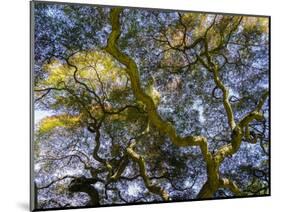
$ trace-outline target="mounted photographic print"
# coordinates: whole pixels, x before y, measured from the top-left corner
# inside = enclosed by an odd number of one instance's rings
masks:
[[[174,202],[184,201],[266,196],[270,194],[270,16],[248,15],[156,9],[35,1],[31,1],[31,210],[42,210]]]

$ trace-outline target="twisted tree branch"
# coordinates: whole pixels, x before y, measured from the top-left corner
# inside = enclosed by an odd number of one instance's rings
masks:
[[[133,149],[136,143],[134,142],[127,148],[127,152],[130,157],[138,164],[140,170],[140,174],[142,177],[146,186],[149,191],[158,195],[165,201],[167,201],[170,199],[169,195],[164,189],[159,186],[153,184],[150,180],[147,174],[145,166],[145,162],[142,156],[141,156],[134,151],[134,149]]]

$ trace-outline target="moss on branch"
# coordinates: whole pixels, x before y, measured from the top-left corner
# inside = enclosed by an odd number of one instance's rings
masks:
[[[127,152],[130,157],[138,164],[140,172],[140,174],[142,177],[144,181],[145,185],[149,191],[160,196],[165,201],[171,200],[170,199],[169,194],[162,188],[152,183],[146,171],[145,164],[143,157],[136,153],[134,150],[135,143],[133,143],[127,148]]]

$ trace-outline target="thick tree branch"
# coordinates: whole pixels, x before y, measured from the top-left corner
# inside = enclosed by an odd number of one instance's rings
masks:
[[[72,192],[82,192],[88,194],[90,198],[90,202],[89,205],[93,205],[97,206],[100,205],[99,200],[99,195],[98,191],[90,184],[94,184],[98,181],[97,180],[90,178],[80,177],[80,178],[73,179],[69,185],[69,191]]]
[[[157,109],[152,99],[142,90],[137,66],[135,62],[128,56],[124,53],[119,50],[117,46],[117,42],[120,35],[120,22],[119,17],[122,10],[121,8],[113,8],[110,13],[110,19],[112,27],[112,31],[109,36],[105,50],[121,63],[126,66],[126,71],[130,79],[133,92],[137,100],[142,102],[146,107],[150,121],[154,125],[162,132],[165,134],[167,134],[173,143],[178,146],[200,146],[202,152],[206,159],[212,157],[208,150],[206,138],[202,136],[190,136],[182,137],[178,136],[175,129],[170,122],[164,121],[157,112]]]
[[[88,130],[93,133],[95,133],[95,144],[96,144],[93,151],[92,155],[94,159],[102,164],[106,164],[106,160],[102,158],[98,155],[98,153],[100,149],[100,135],[101,137],[99,126],[97,126],[93,124],[92,123],[89,127],[88,125]]]
[[[146,107],[150,123],[154,125],[159,131],[168,136],[175,145],[179,147],[190,146],[199,146],[206,163],[208,176],[210,180],[212,189],[217,187],[218,178],[217,173],[214,173],[214,163],[212,159],[212,156],[208,149],[207,139],[202,136],[190,136],[182,137],[177,134],[175,129],[170,122],[164,121],[158,113],[155,105],[152,99],[143,91],[141,87],[139,74],[137,66],[135,62],[128,56],[119,50],[117,46],[117,42],[120,35],[120,20],[119,20],[122,9],[120,8],[111,9],[110,15],[110,19],[112,30],[108,38],[107,45],[105,48],[105,50],[126,67],[126,71],[130,79],[133,92],[137,100],[142,102]],[[134,155],[132,151],[131,153],[133,157],[138,158],[138,155]],[[211,183],[215,181],[215,184]]]
[[[159,186],[153,184],[150,180],[147,174],[145,166],[145,162],[143,158],[138,154],[133,149],[136,143],[134,142],[127,148],[127,152],[130,157],[138,164],[140,170],[140,174],[142,177],[146,186],[149,191],[158,195],[165,201],[167,201],[171,198],[169,198],[169,194],[163,189]]]
[[[260,111],[268,95],[268,92],[265,92],[262,96],[255,109],[242,118],[237,124],[234,119],[234,114],[229,99],[229,91],[228,89],[219,78],[219,68],[211,59],[208,50],[207,40],[205,40],[205,47],[207,62],[206,62],[199,56],[199,60],[204,67],[209,71],[213,73],[213,77],[216,85],[223,93],[223,103],[226,113],[229,126],[232,132],[231,139],[231,143],[223,146],[219,148],[217,152],[214,154],[213,159],[212,170],[208,172],[208,179],[202,188],[198,195],[199,198],[210,198],[215,191],[224,184],[219,183],[219,169],[220,165],[226,157],[230,156],[237,152],[239,149],[244,135],[247,134],[247,130],[249,123],[255,120],[261,121],[263,119],[263,115]],[[235,186],[231,183],[226,185],[231,189],[235,190]],[[213,175],[215,177],[210,177]]]
[[[122,174],[127,166],[129,162],[127,153],[121,160],[117,168],[117,169],[110,178],[110,181],[115,181],[120,178]]]
[[[226,111],[229,126],[231,129],[232,130],[235,128],[236,124],[234,118],[234,116],[233,111],[231,105],[229,101],[229,91],[228,89],[223,83],[220,79],[219,77],[219,73],[217,68],[215,68],[212,70],[214,79],[216,85],[223,93],[223,104]]]
[[[256,120],[260,121],[264,118],[260,111],[268,96],[268,92],[265,92],[262,96],[256,108],[251,112],[246,115],[241,119],[233,130],[232,132],[232,136],[231,143],[224,146],[219,149],[216,153],[214,157],[214,158],[217,162],[219,164],[223,161],[226,156],[229,156],[237,152],[241,144],[244,133],[244,128],[248,126],[251,121]]]
[[[112,9],[110,13],[110,19],[112,27],[112,31],[109,36],[107,45],[105,50],[126,67],[126,71],[130,79],[133,92],[137,100],[142,102],[146,107],[148,114],[149,120],[158,130],[167,135],[176,146],[200,146],[206,164],[208,176],[208,180],[202,188],[198,196],[201,198],[207,198],[212,196],[214,192],[220,187],[219,176],[219,167],[224,158],[233,154],[239,149],[243,135],[243,131],[241,128],[252,120],[258,118],[257,114],[253,113],[245,117],[238,126],[236,125],[232,108],[229,99],[229,91],[219,78],[219,68],[212,61],[208,52],[209,51],[206,38],[208,31],[208,29],[205,34],[205,50],[207,58],[206,63],[200,56],[198,59],[208,70],[212,72],[216,85],[223,93],[223,103],[228,120],[228,124],[232,132],[232,137],[231,144],[228,144],[220,148],[213,157],[209,151],[206,138],[202,136],[192,136],[182,137],[178,136],[174,127],[168,122],[163,120],[157,112],[157,109],[151,98],[142,90],[137,65],[131,58],[119,50],[117,46],[117,42],[120,35],[120,24],[119,17],[122,9],[118,8],[116,9]],[[134,155],[131,151],[132,155],[140,161],[141,159],[138,155]],[[259,103],[257,108],[261,108],[263,103]],[[210,29],[213,25],[215,20],[209,28]],[[241,19],[240,19],[237,25],[240,23]],[[229,185],[233,188],[232,184]]]
[[[265,92],[264,92],[259,101],[255,109],[246,115],[241,119],[240,123],[239,123],[241,127],[244,127],[248,125],[249,123],[255,119],[256,120],[262,120],[263,118],[263,116],[261,112],[260,112],[269,94],[269,92],[267,91]]]
[[[242,193],[237,186],[232,180],[225,178],[221,178],[220,181],[220,187],[229,189],[234,195],[235,193],[235,196],[241,196],[242,194]]]

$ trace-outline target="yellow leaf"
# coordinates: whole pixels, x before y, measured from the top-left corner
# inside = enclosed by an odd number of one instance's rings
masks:
[[[48,133],[57,127],[72,128],[79,126],[80,122],[80,116],[74,116],[66,114],[60,114],[62,115],[57,115],[49,116],[41,120],[39,124],[39,133],[42,134]]]

